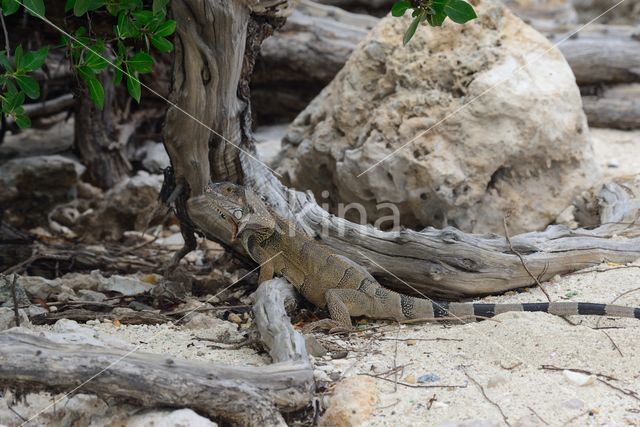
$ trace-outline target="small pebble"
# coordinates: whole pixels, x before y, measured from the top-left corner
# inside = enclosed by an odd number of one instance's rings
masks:
[[[564,370],[563,373],[564,377],[570,382],[579,386],[583,386],[593,384],[597,378],[593,375],[589,375],[582,373],[568,370]]]
[[[493,388],[498,386],[507,382],[507,378],[501,375],[495,375],[490,378],[487,383],[487,387],[489,388]]]
[[[417,341],[413,339],[409,339],[411,340],[407,340],[406,343],[407,346],[412,346],[416,345]]]
[[[564,406],[571,409],[580,409],[584,407],[585,403],[585,402],[580,399],[576,398],[574,398],[563,402],[563,406]]]
[[[407,383],[408,384],[414,384],[416,383],[416,379],[414,374],[410,374],[404,378],[403,382]]]
[[[239,325],[240,324],[243,322],[241,317],[238,314],[234,313],[230,313],[228,317],[228,320]]]
[[[437,374],[431,373],[422,375],[417,379],[418,383],[435,382],[440,380],[440,378]]]

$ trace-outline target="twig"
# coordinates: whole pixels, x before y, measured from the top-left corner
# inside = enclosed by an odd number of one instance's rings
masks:
[[[598,381],[613,389],[618,391],[636,400],[636,401],[640,401],[640,397],[637,392],[627,389],[623,389],[612,384],[605,380],[601,378],[597,378]]]
[[[412,363],[407,363],[409,364],[399,365],[397,366],[384,372],[377,374],[375,374],[377,378],[386,378],[390,375],[394,373],[402,370],[406,367],[410,365]]]
[[[579,271],[572,272],[565,274],[565,276],[578,275],[586,274],[595,273],[607,272],[621,269],[640,268],[640,265],[625,265],[621,266],[617,266],[604,269],[588,270],[577,270]]]
[[[528,406],[526,407],[539,419],[546,425],[549,425],[549,423],[536,412],[532,407]]]
[[[411,388],[466,388],[468,385],[424,385],[410,384],[402,382],[397,382],[391,379],[389,379],[372,374],[366,373],[361,374],[367,376],[374,378]]]
[[[396,399],[396,401],[388,405],[381,407],[377,407],[376,410],[381,410],[390,408],[397,405],[397,404],[401,402],[401,399]]]
[[[11,405],[7,404],[7,408],[14,414],[18,417],[24,422],[22,423],[27,423],[29,420],[16,411]],[[2,15],[0,12],[0,16]]]
[[[619,295],[610,302],[610,304],[613,304],[621,298],[627,295],[640,290],[640,288],[636,288],[626,291]],[[620,355],[621,357],[625,357],[624,356],[620,349],[613,339],[612,339],[610,335],[604,331],[602,331],[608,338]],[[596,322],[596,325],[594,329],[598,329],[601,321],[604,318],[600,317]],[[640,267],[640,266],[627,266],[630,267]]]
[[[4,18],[4,13],[0,13],[0,20],[4,34],[6,54],[7,58],[10,58],[10,42],[8,33]]]
[[[377,340],[382,341],[402,341],[400,342],[409,341],[454,341],[461,342],[465,340],[461,339],[447,338],[438,337],[436,338],[427,339],[415,338],[401,338],[403,339],[395,338],[380,338]]]
[[[394,376],[394,392],[397,392],[398,376],[397,364],[398,344],[398,338],[400,331],[400,323],[398,323],[398,327],[396,331],[396,336],[393,362]]]
[[[581,373],[588,375],[592,375],[614,381],[618,381],[620,380],[610,375],[599,373],[597,373],[583,369],[575,368],[569,368],[557,367],[553,365],[542,365],[540,369],[554,371],[564,371],[566,370]]]
[[[12,287],[12,296],[14,307],[15,322],[17,327],[20,327],[20,321],[18,304],[16,286],[18,274],[14,274],[13,276]]]
[[[62,255],[52,254],[36,253],[24,261],[23,261],[13,266],[8,268],[0,274],[8,275],[9,274],[16,274],[22,271],[34,262],[43,259],[58,260],[67,261],[73,257],[70,255]]]
[[[498,409],[504,421],[507,426],[511,427],[511,424],[509,422],[507,417],[500,406],[494,401],[489,398],[481,384],[477,381],[471,376],[470,376],[466,370],[462,370],[468,378],[479,388],[484,398],[491,404]]]
[[[510,249],[520,260],[523,267],[528,274],[535,282],[544,294],[549,302],[551,302],[550,296],[546,290],[543,286],[540,280],[535,276],[532,273],[529,269],[525,261],[523,256],[514,248],[508,231],[507,219],[505,215],[503,218],[503,224],[505,233],[505,237],[508,243]]]
[[[166,316],[172,316],[179,315],[187,313],[204,312],[210,311],[227,310],[238,309],[251,308],[251,305],[233,305],[229,306],[205,307],[200,307],[196,309],[186,309],[165,313],[163,314]]]
[[[581,417],[590,413],[592,411],[590,410],[586,410],[588,411],[581,412],[571,418],[564,423],[564,425],[568,425],[570,424],[577,419]]]
[[[609,334],[604,330],[601,330],[601,331],[609,340],[612,344],[615,350],[619,353],[621,357],[624,357],[624,355],[619,347]]]

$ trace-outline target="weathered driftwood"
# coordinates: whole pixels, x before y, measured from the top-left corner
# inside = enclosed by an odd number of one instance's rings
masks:
[[[259,288],[252,296],[254,300],[253,311],[255,318],[255,322],[261,335],[261,340],[269,349],[269,354],[274,362],[299,361],[302,365],[306,364],[311,370],[303,336],[294,330],[285,310],[286,300],[295,301],[295,291],[292,285],[282,278],[277,278],[260,284]]]
[[[558,45],[558,47],[567,60],[575,75],[578,84],[583,85],[601,83],[617,83],[640,82],[640,39],[637,28],[628,26],[591,25],[581,30],[575,37],[569,38]],[[556,43],[565,38],[567,34],[557,34],[551,37],[551,41]]]
[[[287,19],[286,24],[263,43],[256,65],[251,84],[251,93],[255,111],[262,117],[270,119],[291,119],[309,103],[343,66],[357,44],[376,23],[377,19],[366,15],[350,13],[336,7],[323,5],[307,0],[302,0],[300,4]]]
[[[28,104],[24,105],[25,114],[33,120],[38,118],[51,116],[72,108],[75,104],[75,102],[73,94],[67,94],[40,102]],[[8,117],[7,122],[10,127],[13,123],[13,119]]]
[[[408,293],[413,292],[403,281],[422,293],[449,298],[467,297],[506,291],[535,283],[523,267],[518,257],[511,251],[505,238],[497,235],[476,235],[464,233],[454,228],[439,230],[431,228],[421,231],[405,230],[394,232],[383,232],[372,227],[355,224],[329,214],[314,202],[311,195],[286,189],[280,184],[265,178],[267,172],[263,171],[260,180],[251,181],[261,194],[265,194],[281,214],[295,219],[312,234],[340,253],[364,265],[386,285]],[[627,210],[623,221],[600,216],[604,226],[591,230],[571,230],[563,226],[551,226],[543,232],[534,232],[511,237],[514,248],[523,256],[529,269],[543,281],[556,275],[588,267],[603,261],[630,262],[640,257],[640,196],[633,199],[624,191],[611,191],[612,184],[600,192],[602,211],[609,211],[616,204]],[[615,239],[608,237],[621,236]]]
[[[296,90],[279,103],[291,102],[291,98],[300,99],[294,105],[303,104],[316,89],[324,87],[344,64],[351,51],[377,21],[375,17],[344,12],[334,7],[320,5],[310,0],[304,0],[288,20],[287,24],[271,38],[265,41],[253,84],[260,97],[255,99],[266,103],[265,107],[259,106],[257,111],[268,111],[279,106],[273,99],[280,95],[281,82],[295,82],[313,83],[306,86],[298,84]],[[611,26],[594,24],[583,29],[576,35],[561,42],[558,46],[574,72],[579,85],[588,85],[598,83],[640,82],[640,39],[637,28],[629,26]],[[538,29],[546,34],[552,43],[558,43],[570,34],[570,30],[548,30],[552,23]],[[272,89],[265,87],[267,83],[277,83]],[[285,76],[276,70],[284,70]],[[331,14],[323,15],[323,10]]]
[[[335,250],[363,264],[384,283],[406,292],[410,291],[396,277],[424,293],[453,298],[501,292],[535,283],[503,237],[467,234],[451,228],[440,230],[382,232],[369,226],[358,225],[330,215],[315,203],[311,195],[286,189],[271,172],[254,158],[250,122],[248,83],[257,46],[273,28],[277,15],[250,16],[250,10],[238,6],[238,2],[206,1],[202,12],[203,5],[195,0],[180,0],[172,4],[175,18],[178,22],[172,100],[203,122],[199,123],[187,118],[180,110],[173,108],[168,111],[165,130],[165,143],[175,169],[175,184],[183,190],[175,202],[186,236],[192,232],[185,204],[187,198],[202,194],[208,181],[230,180],[248,185],[264,196],[280,215],[291,218]],[[599,263],[605,260],[624,262],[640,258],[639,223],[619,224],[615,234],[628,238],[609,239],[615,232],[611,227],[593,230],[571,230],[561,227],[550,227],[547,231],[511,237],[513,245],[523,256],[530,271],[544,279]],[[212,133],[211,129],[225,137],[226,141]],[[637,207],[631,214],[637,219]]]
[[[590,126],[623,129],[631,129],[640,128],[640,99],[634,98],[605,98],[594,96],[583,96],[583,108],[587,116],[588,122]]]
[[[254,295],[256,320],[261,337],[275,363],[268,366],[253,368],[218,366],[196,361],[184,361],[161,355],[114,349],[96,346],[63,344],[14,329],[0,334],[0,388],[8,387],[25,392],[44,390],[51,392],[69,392],[81,384],[81,391],[136,402],[145,407],[159,406],[190,407],[211,417],[221,417],[241,425],[286,425],[279,411],[289,411],[299,409],[307,405],[315,388],[313,374],[306,351],[303,337],[293,329],[284,309],[285,298],[292,292],[289,285],[282,279],[276,279],[263,284]]]
[[[163,406],[178,407],[189,407],[211,417],[221,417],[242,425],[286,425],[274,403],[281,405],[281,409],[296,409],[301,403],[295,400],[299,393],[297,386],[302,372],[306,383],[308,373],[296,365],[288,363],[280,363],[258,368],[247,368],[219,366],[197,361],[183,361],[165,355],[136,352],[95,346],[62,344],[14,329],[0,334],[0,387],[18,389],[22,392],[40,391],[57,392],[70,392],[82,383],[81,391],[136,402],[145,407]],[[109,372],[96,375],[107,368]],[[305,396],[305,405],[309,396]]]

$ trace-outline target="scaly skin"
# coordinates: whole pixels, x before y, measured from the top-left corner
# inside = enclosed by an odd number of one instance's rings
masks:
[[[254,261],[262,265],[259,278],[260,282],[270,279],[275,275],[284,276],[308,301],[321,308],[328,308],[331,318],[342,326],[351,327],[351,316],[365,316],[378,319],[394,319],[398,320],[443,318],[466,321],[485,318],[509,311],[540,311],[562,316],[569,315],[600,315],[640,318],[640,308],[603,304],[567,302],[516,304],[479,304],[436,302],[401,294],[382,287],[364,268],[347,258],[334,253],[326,246],[309,237],[293,224],[280,218],[252,190],[230,183],[216,183],[209,186],[204,195],[190,199],[187,206],[189,215],[193,222],[205,232],[214,225],[219,229],[225,226],[235,238],[239,238],[244,248]]]

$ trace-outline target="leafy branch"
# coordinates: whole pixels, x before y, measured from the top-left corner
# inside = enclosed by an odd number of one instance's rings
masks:
[[[408,10],[412,10],[412,15],[413,19],[406,31],[403,38],[403,44],[406,45],[411,39],[415,33],[419,25],[425,21],[432,27],[442,26],[447,17],[459,24],[463,24],[473,19],[478,18],[472,6],[464,0],[399,0],[392,7],[392,16],[397,17],[403,17]]]
[[[111,62],[115,67],[113,82],[117,87],[126,79],[126,88],[131,97],[140,103],[141,89],[139,75],[152,72],[155,62],[151,55],[152,51],[169,52],[174,48],[169,38],[176,30],[176,22],[167,18],[167,6],[171,0],[65,0],[65,13],[72,13],[76,18],[95,13],[107,13],[113,21],[113,32],[100,37],[91,33],[85,26],[79,26],[73,33],[72,37],[64,37],[62,46],[66,47],[76,75],[86,84],[90,98],[99,109],[104,108],[105,91],[99,77],[105,72]],[[5,35],[6,49],[0,52],[0,112],[12,117],[20,128],[30,127],[31,121],[24,111],[25,98],[36,99],[40,98],[40,85],[30,74],[42,68],[50,47],[26,52],[19,45],[11,55],[8,39]],[[22,3],[27,14],[37,17],[45,17],[45,0],[0,0],[0,10],[3,16],[11,15],[19,11]]]
[[[173,50],[173,45],[167,38],[175,32],[177,22],[166,19],[168,0],[152,0],[151,9],[146,9],[143,0],[66,0],[65,12],[72,12],[77,17],[93,12],[98,12],[103,8],[114,18],[113,33],[108,35],[109,39],[89,36],[86,27],[79,27],[72,38],[63,39],[69,50],[77,74],[87,85],[90,97],[98,108],[104,108],[104,89],[98,77],[102,74],[109,64],[105,56],[112,57],[115,70],[113,82],[117,86],[121,84],[122,80],[126,80],[126,88],[131,97],[140,103],[141,89],[139,75],[152,72],[155,62],[151,54],[152,48],[160,52],[169,52]]]

